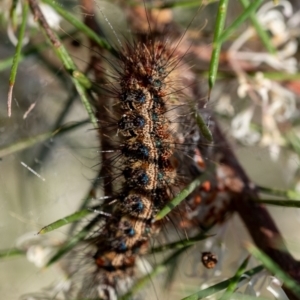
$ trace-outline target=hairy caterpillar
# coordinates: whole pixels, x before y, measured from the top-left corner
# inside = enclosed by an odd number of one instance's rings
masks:
[[[78,264],[78,268],[73,273],[79,273],[83,272],[82,285],[77,292],[65,291],[70,298],[75,299],[85,297],[90,298],[105,297],[109,299],[113,296],[104,295],[115,288],[118,293],[120,282],[124,279],[134,278],[134,270],[136,258],[149,251],[149,240],[160,227],[159,222],[152,223],[156,213],[172,199],[183,187],[184,171],[176,171],[180,166],[174,152],[179,150],[184,129],[180,123],[189,116],[189,105],[184,90],[184,84],[181,78],[189,74],[187,67],[183,67],[183,55],[178,53],[177,48],[181,40],[173,44],[163,38],[154,36],[155,27],[151,27],[149,22],[149,33],[131,44],[127,42],[119,50],[118,59],[108,59],[108,63],[113,66],[113,72],[104,72],[104,78],[99,87],[103,86],[105,91],[100,97],[108,100],[101,100],[102,105],[95,104],[100,126],[100,137],[110,134],[108,145],[101,145],[101,153],[105,153],[101,161],[102,168],[101,175],[103,179],[104,196],[110,198],[101,205],[101,212],[107,216],[94,224],[96,228],[89,236],[88,243],[94,250],[88,254],[94,261],[94,271],[87,276],[80,267],[86,268],[82,262]],[[104,115],[106,110],[116,122],[109,123],[109,117]],[[116,131],[103,131],[108,127],[115,126]]]
[[[180,219],[180,225],[176,228],[183,228],[193,230],[206,223],[210,225],[219,220],[223,220],[232,196],[238,194],[240,190],[245,188],[251,190],[251,185],[243,178],[242,182],[235,177],[235,173],[230,168],[226,168],[226,156],[211,149],[205,149],[199,153],[200,146],[199,131],[192,121],[188,120],[189,114],[175,98],[160,94],[160,81],[153,82],[143,65],[136,64],[130,69],[143,70],[137,72],[142,82],[126,90],[119,86],[123,79],[119,72],[120,68],[116,68],[119,77],[109,73],[110,83],[101,83],[110,94],[113,98],[112,105],[105,103],[102,109],[98,109],[98,114],[102,114],[101,121],[114,116],[115,122],[106,122],[109,126],[114,125],[111,133],[100,124],[101,129],[108,138],[108,147],[101,148],[106,157],[110,159],[108,164],[103,159],[101,163],[106,172],[102,172],[104,195],[110,199],[104,199],[104,204],[98,210],[102,220],[95,221],[96,228],[87,240],[87,244],[93,245],[95,249],[89,253],[94,269],[90,276],[83,272],[87,276],[80,282],[85,282],[79,294],[75,293],[71,298],[77,298],[81,295],[99,295],[101,289],[104,298],[112,297],[116,280],[120,283],[119,277],[128,275],[129,280],[134,277],[132,269],[136,258],[148,249],[147,241],[157,229],[152,224],[138,219],[138,211],[146,207],[145,211],[152,217],[166,203],[170,200],[173,190],[171,186],[177,183],[174,178],[180,176],[187,181],[195,176],[188,173],[199,173],[199,169],[203,168],[200,158],[203,153],[205,158],[215,158],[213,152],[217,153],[223,166],[218,166],[218,177],[201,186],[201,197],[197,194],[182,205],[180,214],[174,213],[172,220],[176,227]],[[163,181],[161,185],[155,185],[170,190],[168,197],[162,196],[163,201],[154,205],[149,200],[148,189],[141,186],[147,185],[150,175],[156,174],[152,183]],[[222,197],[226,196],[224,208],[220,210],[220,219],[215,209],[209,209],[207,213],[203,208],[203,202],[211,203],[214,193]],[[144,101],[144,97],[152,102],[155,96],[173,104],[176,109],[164,107],[166,101],[159,102],[144,110],[144,114],[139,113],[144,109],[138,106]],[[197,85],[181,84],[174,80],[175,92],[183,88],[186,99],[188,87]],[[159,137],[164,136],[167,143],[161,147],[157,147],[161,141],[154,144],[150,132]],[[161,130],[143,131],[145,124],[158,128],[161,123],[170,125]],[[69,261],[71,265],[79,267],[73,272],[66,272],[71,276],[80,271],[80,263],[76,262],[75,258],[71,257]],[[157,115],[156,109],[168,110],[168,114]],[[147,49],[147,37],[140,49]],[[149,47],[153,49],[159,48],[158,44],[152,43]],[[128,201],[128,195],[140,195]],[[153,188],[150,193],[157,194],[157,188]],[[147,229],[145,234],[135,228]],[[179,121],[173,119],[172,112],[177,117]],[[164,176],[168,168],[170,176]],[[82,263],[86,255],[82,251]],[[151,115],[146,115],[146,111],[152,111]],[[169,136],[176,132],[174,139]],[[181,191],[181,185],[175,188]],[[136,43],[133,48],[142,44]],[[108,247],[104,242],[109,240]],[[209,197],[204,198],[202,192]],[[180,150],[186,157],[180,155]],[[186,203],[188,208],[185,215]],[[178,135],[177,128],[181,128]],[[181,169],[181,165],[188,166]],[[200,221],[204,215],[204,222]],[[132,247],[136,250],[133,254]],[[128,182],[129,187],[124,186]],[[217,183],[214,187],[211,183]],[[117,63],[118,67],[123,64]]]

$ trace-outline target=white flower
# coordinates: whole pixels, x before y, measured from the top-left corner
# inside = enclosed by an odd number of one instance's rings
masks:
[[[56,30],[60,29],[60,23],[62,19],[60,15],[56,13],[54,9],[46,4],[40,3],[39,6],[50,27]],[[18,38],[16,36],[15,31],[12,26],[9,15],[9,10],[11,6],[11,1],[7,0],[0,6],[0,14],[3,14],[4,19],[8,20],[7,31],[8,36],[12,44],[16,46],[18,42]],[[21,23],[22,15],[22,6],[19,0],[16,10],[16,16],[19,24]],[[34,19],[33,15],[30,14],[27,21],[28,26],[34,28],[38,27],[38,23]],[[23,40],[23,45],[26,45],[29,41],[29,37],[25,36]]]
[[[276,82],[273,81],[264,77],[263,73],[257,72],[252,80],[243,75],[241,75],[239,79],[240,84],[237,91],[239,97],[243,98],[248,96],[253,100],[252,105],[235,116],[232,121],[231,126],[232,135],[243,143],[250,145],[257,143],[259,141],[262,146],[268,146],[271,157],[274,161],[278,159],[280,152],[280,146],[285,145],[285,140],[282,135],[279,123],[287,122],[297,114],[296,97],[292,92]],[[262,128],[262,135],[251,128],[252,121],[254,124],[254,112],[259,109],[261,110],[261,120],[260,124]],[[255,121],[257,123],[257,117]]]
[[[267,290],[278,300],[289,300],[289,299],[285,293],[282,288],[282,284],[276,277],[270,276],[269,279],[270,281],[268,287],[267,285]]]
[[[226,94],[220,96],[218,101],[216,105],[215,106],[215,111],[219,113],[220,114],[229,116],[233,116],[234,114],[234,108],[231,102],[230,95]]]
[[[235,60],[245,60],[250,62],[255,66],[262,64],[267,64],[276,69],[285,71],[291,73],[297,73],[297,61],[295,57],[292,57],[296,54],[298,47],[298,41],[293,29],[299,27],[300,20],[298,12],[293,15],[292,7],[288,0],[283,0],[275,7],[273,1],[268,2],[261,7],[256,14],[260,23],[264,28],[265,30],[269,31],[272,37],[271,40],[272,44],[278,49],[275,55],[265,52],[255,52],[239,50],[248,41],[256,34],[253,28],[249,28],[240,35],[234,42],[229,49],[229,52]],[[278,10],[278,7],[283,7],[282,11]]]
[[[36,267],[41,268],[45,266],[49,260],[51,256],[52,253],[53,255],[53,251],[51,248],[47,247],[43,247],[40,245],[34,245],[36,246],[31,246],[27,251],[26,256],[28,260],[29,261],[35,264]]]
[[[235,138],[240,140],[244,143],[250,145],[252,145],[258,142],[260,138],[260,134],[257,132],[251,129],[251,121],[253,117],[254,112],[254,108],[255,107],[251,106],[234,117],[231,124],[231,130],[232,134]]]
[[[16,244],[17,247],[27,253],[26,254],[27,259],[37,267],[41,268],[45,266],[54,252],[55,246],[54,241],[49,239],[45,236],[38,235],[32,232],[23,235],[17,239]]]

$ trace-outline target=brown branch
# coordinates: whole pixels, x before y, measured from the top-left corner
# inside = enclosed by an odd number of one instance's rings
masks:
[[[36,21],[38,21],[41,27],[44,31],[47,36],[53,45],[54,47],[59,48],[61,45],[60,41],[57,38],[49,26],[49,25],[44,16],[36,0],[28,0],[30,7]]]
[[[238,213],[246,226],[255,244],[273,260],[288,274],[296,281],[300,284],[300,262],[294,259],[285,247],[282,235],[281,234],[274,221],[266,209],[264,205],[252,201],[259,198],[256,188],[251,182],[235,156],[224,136],[218,124],[215,123],[213,131],[214,140],[218,142],[218,152],[223,154],[220,162],[230,167],[235,171],[237,175],[244,183],[244,188],[241,192],[234,195],[231,200],[231,204],[234,211]],[[286,293],[290,299],[299,299],[291,291],[284,287]]]

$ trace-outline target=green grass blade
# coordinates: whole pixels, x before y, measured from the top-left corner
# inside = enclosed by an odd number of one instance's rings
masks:
[[[15,54],[14,56],[10,74],[9,83],[8,100],[7,104],[8,108],[8,115],[10,118],[11,114],[11,106],[13,93],[13,89],[15,82],[15,80],[19,63],[20,59],[21,51],[23,43],[23,38],[24,38],[27,21],[29,6],[27,1],[24,1],[22,8],[22,21],[18,37],[18,42],[16,48]]]
[[[208,82],[209,86],[209,97],[210,99],[210,94],[213,87],[216,79],[219,61],[220,54],[222,43],[221,41],[220,43],[220,37],[223,31],[225,23],[228,4],[228,0],[221,0],[219,1],[218,12],[216,22],[214,35],[213,42],[213,48],[212,55],[210,63],[209,72]]]
[[[292,73],[289,73],[277,71],[278,72],[263,72],[264,79],[265,78],[267,78],[272,80],[281,81],[298,81],[300,78],[300,74],[299,72],[291,74]],[[254,75],[256,74],[252,74],[250,75]]]
[[[261,297],[255,296],[251,296],[237,292],[233,293],[231,293],[231,297],[230,300],[270,300],[270,298]]]
[[[67,132],[71,130],[75,129],[89,122],[87,119],[83,121],[69,124],[57,129],[54,131],[43,133],[36,136],[21,140],[12,144],[0,147],[0,157],[3,157],[31,147],[38,143],[43,142],[49,139]]]
[[[37,45],[35,45],[25,50],[23,51],[25,52],[20,53],[19,62],[20,62],[31,55],[41,52],[43,50],[48,48],[49,47],[48,43],[44,42]],[[5,59],[1,60],[0,61],[0,71],[2,71],[12,66],[14,56],[12,56]],[[73,35],[78,31],[74,31],[74,30],[66,34],[61,35],[60,37],[62,40],[71,35]]]
[[[293,200],[297,201],[300,200],[300,193],[292,189],[286,190],[281,190],[275,189],[259,186],[257,186],[257,187],[261,193],[270,195],[280,197],[288,198],[289,200]],[[284,202],[287,199],[283,199]],[[264,199],[260,199],[263,201],[264,201]],[[259,199],[258,201],[260,201]]]
[[[299,284],[280,268],[281,267],[268,256],[259,249],[250,243],[247,247],[247,248],[250,254],[252,255],[262,263],[265,267],[267,269],[274,274],[275,277],[282,281],[285,286],[286,287],[292,291],[300,300],[300,288]]]
[[[276,53],[276,50],[271,41],[267,33],[262,27],[259,21],[256,17],[255,13],[251,13],[249,17],[255,29],[263,44],[269,53],[274,54]],[[240,0],[240,1],[244,8],[245,10],[250,4],[251,3],[247,0]]]
[[[50,28],[39,7],[34,0],[28,0],[30,4],[31,9],[35,18],[38,22],[41,30],[45,35],[52,48],[62,63],[63,63],[64,67],[72,77],[71,77],[76,89],[80,96],[81,101],[87,112],[92,124],[96,128],[98,128],[97,121],[94,113],[87,97],[86,89],[92,88],[92,84],[87,77],[78,70],[77,70],[76,66],[71,57],[64,46],[59,38]]]
[[[289,207],[300,208],[300,200],[282,200],[264,199],[258,199],[260,200],[255,200],[256,202],[271,205],[273,205],[285,207]]]
[[[17,28],[17,22],[18,24],[17,19],[18,21],[17,14],[17,7],[19,0],[13,0],[11,4],[11,6],[9,14],[9,18],[12,25],[13,30],[15,31]]]
[[[0,71],[2,71],[12,66],[14,60],[14,56],[13,56],[2,60],[0,60]],[[19,62],[23,60],[27,55],[20,53],[19,60]]]
[[[103,216],[98,215],[88,224],[79,232],[64,244],[58,251],[48,262],[46,266],[47,267],[58,261],[61,257],[65,255],[70,251],[80,242],[85,239],[87,235],[91,233],[91,229],[99,222],[99,219]]]
[[[79,211],[72,214],[56,221],[42,228],[38,233],[39,234],[44,234],[64,226],[81,219],[90,214],[92,210],[88,209],[84,209],[84,210]]]
[[[225,30],[224,31],[219,38],[218,43],[222,43],[229,38],[229,37],[246,19],[250,17],[251,14],[255,12],[260,5],[265,1],[263,0],[255,0],[245,9],[243,13],[239,15],[235,21]]]
[[[225,289],[229,286],[230,282],[234,277],[233,277],[229,279],[218,283],[212,286],[198,292],[182,299],[183,300],[195,300],[204,299],[207,297],[212,295]],[[250,277],[258,273],[264,269],[265,268],[261,265],[260,265],[244,273],[240,278],[239,282],[240,282],[246,278],[243,277]]]
[[[151,8],[152,7],[162,9],[171,8],[186,7],[184,8],[195,7],[199,7],[202,3],[204,1],[200,0],[186,0],[184,1],[178,1],[168,2],[161,5],[159,5],[153,6],[153,5],[149,7],[148,5],[145,7],[149,8],[147,7]],[[210,0],[205,3],[209,2],[209,3],[217,1],[218,0]]]
[[[12,257],[24,255],[24,251],[15,248],[13,249],[0,250],[0,259],[10,258]]]
[[[114,51],[110,44],[104,39],[100,37],[92,30],[82,22],[79,20],[72,14],[68,12],[64,9],[62,7],[58,2],[50,0],[42,0],[42,3],[43,2],[50,6],[59,14],[76,28],[80,31],[84,33],[84,34],[95,42],[102,48],[106,49],[111,52],[113,52]]]
[[[221,300],[225,300],[230,299],[230,298],[237,287],[238,284],[241,279],[241,276],[244,274],[248,264],[250,257],[249,255],[242,263],[240,267],[238,269],[236,273],[232,278],[224,294],[220,299]]]
[[[212,171],[208,170],[203,174],[199,176],[187,186],[173,199],[156,215],[155,220],[156,221],[160,220],[166,216],[169,213],[178,205],[189,195],[204,181],[210,176],[211,172]]]
[[[89,190],[85,196],[82,200],[82,202],[79,207],[79,209],[80,211],[85,209],[89,203],[94,197],[94,193],[96,188],[98,187],[99,179],[99,177],[100,175],[95,177],[93,181],[91,186]],[[69,230],[68,234],[71,235],[74,231],[76,228],[78,224],[78,222],[74,221],[76,222],[73,222]]]

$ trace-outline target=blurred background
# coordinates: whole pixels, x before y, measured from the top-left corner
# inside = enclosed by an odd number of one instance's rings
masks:
[[[49,133],[63,125],[69,125],[89,119],[76,93],[69,76],[63,71],[63,67],[30,17],[26,30],[25,41],[13,91],[12,106],[12,117],[7,117],[7,98],[11,63],[15,51],[16,33],[8,17],[11,1],[2,0],[0,4],[1,26],[0,31],[0,135],[0,235],[1,239],[0,288],[3,299],[13,300],[28,292],[38,291],[58,278],[59,270],[55,266],[47,269],[39,268],[52,252],[45,253],[45,249],[60,245],[66,239],[66,228],[62,227],[44,236],[37,236],[37,232],[44,226],[76,211],[81,201],[86,195],[93,180],[97,175],[97,166],[99,159],[97,133],[89,122],[20,151],[13,150],[20,141],[30,142],[42,133]],[[272,2],[264,1],[256,14],[268,33],[273,46],[279,54],[275,59],[264,47],[249,22],[245,22],[224,45],[220,60],[219,77],[212,93],[208,107],[216,112],[223,129],[242,165],[253,182],[267,189],[267,199],[274,199],[277,190],[296,200],[300,191],[299,163],[300,140],[299,129],[299,104],[300,86],[299,63],[300,9],[298,1],[280,1],[277,8],[272,7]],[[207,89],[207,78],[212,40],[218,2],[208,1],[202,4],[194,20],[195,7],[172,9],[177,25],[184,30],[188,26],[188,36],[195,40],[198,55],[197,60],[191,61],[191,65],[203,80],[204,90]],[[64,38],[64,43],[80,70],[87,69],[89,46],[88,41],[69,24],[60,18],[55,19],[55,12],[45,5],[46,15],[54,14],[53,29]],[[300,222],[300,211],[295,208],[268,206],[269,210],[281,231],[292,254],[300,260],[300,243],[298,229]],[[121,8],[124,1],[109,2],[96,0],[96,4],[105,13],[97,17],[108,32],[111,26],[119,37],[131,35]],[[222,241],[222,245],[231,256],[223,265],[223,272],[231,268],[236,256],[234,239],[238,236],[241,241],[248,239],[247,233],[239,219],[235,216],[230,222]],[[187,276],[192,270],[184,270],[186,265],[190,266],[197,257],[197,250],[186,256],[181,273],[195,286],[202,284],[197,276]],[[243,10],[242,6],[230,0],[226,22],[230,25]],[[75,1],[58,1],[61,5],[81,18],[80,4]],[[20,248],[25,251],[31,244],[44,246],[34,248],[33,252],[26,255],[11,255],[10,249]],[[266,294],[267,299],[275,299],[271,293]],[[21,18],[17,9],[18,25]],[[153,294],[154,298],[166,299]],[[113,33],[111,39],[116,39]]]

